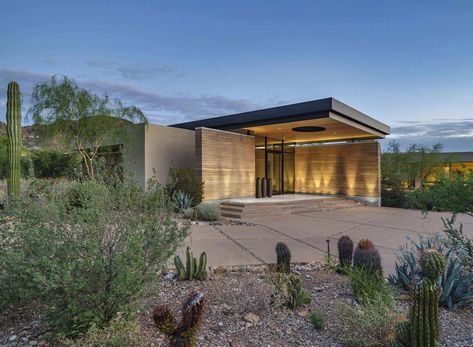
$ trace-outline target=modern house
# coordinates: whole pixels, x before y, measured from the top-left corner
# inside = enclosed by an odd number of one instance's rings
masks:
[[[461,175],[465,175],[468,173],[473,171],[473,152],[444,152],[440,154],[443,162],[444,162],[444,166],[443,170],[445,175],[452,179],[456,176]]]
[[[155,125],[137,125],[134,144],[127,155],[142,185],[154,174],[161,182],[165,182],[171,161],[178,167],[193,167],[204,182],[204,201],[249,197],[255,197],[256,178],[272,178],[273,195],[299,193],[343,196],[374,205],[380,204],[380,146],[377,141],[390,133],[390,127],[333,98],[312,101],[165,126]]]

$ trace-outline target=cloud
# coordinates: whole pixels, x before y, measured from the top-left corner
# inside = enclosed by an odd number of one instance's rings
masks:
[[[89,67],[96,69],[106,70],[117,74],[121,77],[127,80],[141,80],[150,79],[157,76],[169,76],[176,77],[181,75],[175,72],[173,67],[167,65],[157,66],[152,66],[140,64],[118,65],[115,61],[111,60],[103,59],[87,60],[85,64]]]
[[[157,76],[155,75],[169,75],[175,72],[174,71],[173,67],[167,66],[154,67],[136,66],[130,65],[128,66],[121,66],[116,69],[125,79],[140,80],[147,79]]]
[[[128,84],[113,83],[101,80],[77,80],[78,85],[98,94],[107,94],[112,97],[121,99],[124,103],[136,105],[142,109],[152,122],[156,122],[162,124],[169,124],[183,122],[208,117],[229,114],[251,110],[257,108],[257,105],[246,99],[235,99],[217,95],[202,95],[168,94],[143,90]],[[7,83],[12,80],[19,82],[22,92],[24,96],[30,96],[33,86],[42,81],[48,81],[51,76],[47,74],[40,74],[27,71],[0,68],[0,100],[5,97]],[[29,103],[25,97],[23,103],[26,108]]]
[[[431,121],[401,121],[399,126],[393,127],[390,139],[383,141],[384,145],[389,141],[394,139],[400,142],[403,149],[414,143],[420,143],[431,146],[437,143],[442,143],[444,151],[473,151],[473,118],[454,119],[443,118],[441,119],[435,119]]]
[[[93,59],[95,60],[90,60],[86,61],[86,65],[93,68],[109,68],[115,64],[116,63],[112,60],[104,59]]]

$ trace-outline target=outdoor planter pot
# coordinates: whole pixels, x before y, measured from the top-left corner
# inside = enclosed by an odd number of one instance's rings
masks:
[[[258,176],[256,179],[256,198],[261,198],[262,193],[261,184],[261,180]]]
[[[261,185],[261,194],[263,198],[267,197],[267,180],[266,178],[262,178]]]

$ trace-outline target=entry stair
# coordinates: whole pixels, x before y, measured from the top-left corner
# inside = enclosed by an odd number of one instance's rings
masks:
[[[220,206],[221,214],[223,217],[239,219],[244,218],[260,217],[278,215],[291,215],[315,212],[320,212],[344,209],[362,205],[361,203],[348,199],[340,197],[329,197],[320,199],[269,202],[270,198],[262,198],[263,202],[255,202],[247,203],[239,202],[223,201]]]

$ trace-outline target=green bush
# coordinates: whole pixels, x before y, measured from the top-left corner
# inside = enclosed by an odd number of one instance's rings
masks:
[[[317,309],[312,310],[309,315],[309,319],[313,326],[316,330],[320,330],[323,329],[325,322],[324,316],[322,312],[319,308],[315,308]]]
[[[195,208],[188,208],[184,210],[183,209],[183,214],[185,218],[193,221],[197,220],[198,217],[197,212]]]
[[[389,287],[382,276],[378,273],[368,272],[365,268],[354,267],[346,269],[350,280],[352,291],[358,302],[365,304],[375,300],[381,299],[387,306],[394,307],[395,302],[393,290]]]
[[[340,303],[337,309],[337,313],[343,323],[342,336],[341,338],[345,346],[351,346],[355,347],[364,346],[370,347],[381,346],[385,346],[392,336],[397,317],[397,313],[392,309],[386,305],[383,298],[379,296],[364,305],[358,308],[345,304]]]
[[[173,197],[179,191],[185,194],[192,199],[190,208],[197,205],[202,202],[203,194],[203,187],[204,183],[202,182],[201,178],[196,175],[194,168],[178,168],[173,164],[172,164],[169,171],[166,187],[168,194]]]
[[[205,203],[203,202],[196,206],[197,215],[198,214],[198,219],[205,221],[215,221],[219,220],[220,216],[220,207],[218,203]]]
[[[398,187],[389,187],[383,186],[381,192],[381,206],[386,207],[407,208],[408,203],[406,193],[402,188]]]
[[[153,340],[142,332],[138,323],[136,320],[126,320],[120,313],[107,326],[101,329],[97,328],[94,324],[80,339],[64,339],[61,341],[65,346],[78,347],[121,347],[125,346],[144,347],[149,347],[154,345]]]
[[[69,185],[53,185],[45,192],[31,192],[23,197],[19,208],[13,211],[6,211],[0,215],[0,303],[28,302],[36,299],[45,304],[43,316],[53,332],[73,336],[85,332],[93,326],[101,329],[121,311],[126,319],[134,308],[137,299],[148,292],[150,281],[155,280],[156,274],[172,255],[188,233],[188,226],[179,227],[173,219],[172,204],[162,188],[152,181],[146,192],[134,182],[117,180],[112,184],[106,185],[98,181],[75,182]]]
[[[66,154],[60,151],[45,149],[43,150],[33,150],[30,155],[34,168],[35,177],[42,178],[73,177],[75,173],[80,171],[82,163],[80,155],[77,153],[72,153]]]

